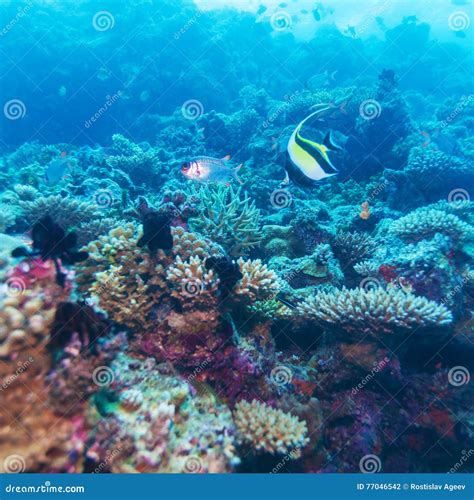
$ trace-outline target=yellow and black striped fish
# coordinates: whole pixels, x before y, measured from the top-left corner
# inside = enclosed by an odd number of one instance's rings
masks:
[[[328,152],[333,151],[339,151],[343,149],[334,143],[331,132],[328,132],[321,144],[306,138],[301,135],[301,130],[305,122],[314,117],[322,115],[333,109],[329,105],[321,104],[317,109],[298,124],[291,136],[288,143],[287,151],[292,164],[286,166],[289,177],[297,183],[307,183],[313,181],[318,181],[337,174],[337,170],[331,162],[328,156]]]

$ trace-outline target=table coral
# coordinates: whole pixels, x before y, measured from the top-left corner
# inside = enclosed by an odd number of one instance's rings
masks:
[[[376,336],[379,332],[393,333],[400,329],[404,330],[430,326],[442,326],[449,325],[452,321],[452,313],[443,305],[392,287],[387,289],[379,287],[367,290],[360,288],[350,290],[346,288],[329,293],[319,292],[298,306],[299,314],[330,324],[336,325],[348,332],[365,332]]]
[[[390,228],[390,233],[407,241],[416,241],[433,237],[437,233],[441,233],[450,236],[456,240],[472,240],[474,237],[474,227],[464,222],[457,216],[441,210],[420,208],[393,222]]]

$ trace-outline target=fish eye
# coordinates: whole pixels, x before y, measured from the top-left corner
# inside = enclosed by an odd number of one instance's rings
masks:
[[[183,163],[182,166],[181,170],[182,169],[184,171],[189,170],[190,166],[189,163]]]

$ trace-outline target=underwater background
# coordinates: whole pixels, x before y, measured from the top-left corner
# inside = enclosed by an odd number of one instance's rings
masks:
[[[473,356],[474,240],[474,173],[473,12],[470,0],[415,1],[190,1],[0,0],[0,472],[175,473],[268,472],[472,472],[474,468]]]

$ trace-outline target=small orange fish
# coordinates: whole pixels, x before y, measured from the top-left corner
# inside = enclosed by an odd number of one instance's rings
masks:
[[[362,209],[359,215],[361,219],[367,220],[370,216],[370,210],[369,203],[366,201],[361,204],[361,207]]]

